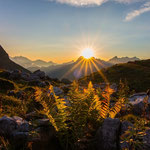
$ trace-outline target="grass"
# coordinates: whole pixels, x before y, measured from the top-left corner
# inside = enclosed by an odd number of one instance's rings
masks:
[[[119,83],[120,79],[125,80],[127,80],[128,84],[129,87],[131,91],[134,90],[137,92],[140,92],[147,91],[150,87],[149,88],[150,82],[150,59],[148,60],[147,60],[131,62],[125,64],[121,64],[115,65],[104,70],[104,68],[102,71],[104,75],[108,80],[111,83]],[[81,79],[80,78],[80,83],[83,84],[87,83],[88,81],[92,81],[92,83],[98,83],[105,82],[99,73],[100,72],[96,72],[91,75],[88,76]]]

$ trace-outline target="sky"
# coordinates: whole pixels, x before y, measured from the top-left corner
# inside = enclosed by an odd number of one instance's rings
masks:
[[[0,43],[8,53],[11,56],[24,56],[33,60],[38,59],[60,63],[77,59],[81,55],[81,51],[85,48],[90,47],[94,50],[95,57],[107,60],[114,56],[120,56],[118,57],[127,56],[132,57],[136,56],[142,59],[146,59],[150,58],[150,0],[0,0]]]

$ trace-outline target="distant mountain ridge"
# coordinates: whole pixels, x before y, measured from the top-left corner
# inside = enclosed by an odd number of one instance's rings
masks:
[[[74,62],[70,64],[63,65],[59,65],[55,67],[44,68],[43,71],[45,71],[47,75],[51,77],[52,78],[57,78],[59,79],[66,78],[70,80],[78,79],[85,76],[86,75],[88,75],[103,68],[108,68],[106,67],[112,66],[112,64],[103,60],[94,58],[95,57],[91,58],[91,62],[88,60],[87,60],[82,56],[80,57]]]
[[[57,64],[51,61],[47,62],[39,59],[34,61],[31,60],[25,57],[21,56],[14,56],[16,57],[11,57],[10,59],[17,63],[26,68],[34,67],[38,69],[42,67],[47,67],[52,65],[56,65]]]
[[[122,57],[120,58],[116,56],[112,58],[107,62],[109,62],[113,64],[114,64],[126,63],[130,61],[134,61],[141,60],[139,58],[135,57],[130,57],[132,58],[128,57]]]
[[[30,73],[31,72],[21,66],[17,64],[11,60],[10,60],[9,56],[0,44],[0,69],[8,70],[12,71],[13,70],[17,70],[15,69],[20,70],[24,72]]]

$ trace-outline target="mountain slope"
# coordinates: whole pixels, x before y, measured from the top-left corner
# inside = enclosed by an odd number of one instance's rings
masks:
[[[14,69],[20,70],[24,72],[30,73],[31,72],[21,66],[15,63],[11,60],[10,61],[9,56],[0,44],[0,69],[11,70],[9,71],[16,70]]]
[[[58,79],[66,78],[70,80],[78,79],[85,76],[86,75],[88,75],[100,69],[105,68],[113,65],[109,63],[99,59],[94,58],[94,56],[91,60],[87,60],[81,56],[76,62],[69,64],[60,65],[56,67],[51,68],[53,67],[49,68],[45,68],[44,70],[46,73],[48,75],[53,78],[60,78]]]
[[[128,63],[115,65],[106,69],[101,70],[104,75],[108,80],[109,82],[114,83],[119,83],[120,79],[126,79],[131,90],[136,90],[137,92],[141,91],[145,91],[150,88],[150,59],[146,60],[139,61],[131,62]],[[80,79],[81,84],[82,83],[86,83],[88,81],[92,81],[93,83],[97,83],[104,82],[104,81],[101,76],[98,72],[96,72],[84,78]]]

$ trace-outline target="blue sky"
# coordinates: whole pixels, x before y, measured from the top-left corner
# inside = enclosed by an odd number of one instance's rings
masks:
[[[0,0],[0,43],[7,51],[12,56],[20,55],[35,59],[52,60],[56,62],[62,62],[69,61],[73,59],[76,59],[80,56],[82,49],[91,46],[95,52],[95,56],[106,60],[116,55],[119,56],[136,56],[145,59],[150,58],[150,0]]]

